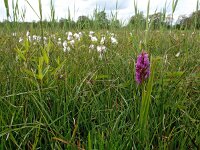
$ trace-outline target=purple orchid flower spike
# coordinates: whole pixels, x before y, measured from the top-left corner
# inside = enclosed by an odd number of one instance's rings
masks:
[[[137,58],[136,67],[136,81],[138,84],[142,84],[144,81],[144,80],[148,78],[150,74],[150,62],[148,57],[148,53],[143,51],[142,52]]]

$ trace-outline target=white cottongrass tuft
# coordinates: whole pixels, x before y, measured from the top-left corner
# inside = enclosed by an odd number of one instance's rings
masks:
[[[33,41],[32,40],[32,37],[30,35],[27,37],[29,42]]]
[[[35,35],[33,35],[32,38],[35,42],[37,40],[37,36]]]
[[[106,39],[104,35],[101,39],[100,44],[103,45],[105,44],[105,39]]]
[[[73,39],[73,33],[72,32],[68,32],[67,35],[68,35],[67,40],[69,41]]]
[[[68,46],[67,49],[68,52],[72,49]]]
[[[174,56],[179,57],[180,56],[180,52],[179,52]]]
[[[95,45],[93,44],[92,43],[89,47],[89,52],[90,54],[91,50],[94,50],[95,49]]]
[[[111,43],[117,45],[118,43],[117,39],[116,38],[112,36],[110,39],[111,39]]]
[[[47,39],[48,38],[44,36],[43,38],[46,42]]]
[[[67,47],[67,42],[66,39],[63,43],[63,47]]]
[[[56,38],[55,34],[53,34],[49,36],[55,40],[56,40]]]
[[[68,45],[67,41],[65,40],[63,43],[63,50],[64,52],[68,51],[68,53],[71,49]]]
[[[95,47],[94,43],[93,45],[92,43],[89,47],[89,49],[93,50]]]
[[[69,36],[72,36],[73,34],[73,33],[69,31],[70,32],[65,33]]]
[[[17,34],[18,33],[14,32],[13,31],[12,36],[17,36]]]
[[[58,42],[57,43],[58,45],[62,45],[61,38],[58,38]]]
[[[91,36],[91,41],[93,42],[97,42],[98,40],[96,36]]]
[[[97,52],[102,53],[106,52],[106,47],[103,45],[99,45],[101,46],[97,46]]]
[[[89,35],[93,35],[94,33],[94,31],[90,31],[89,34]]]
[[[24,40],[23,39],[21,36],[19,39],[19,43],[20,43]]]
[[[75,41],[73,40],[69,41],[69,42],[74,49],[74,47]]]
[[[37,41],[40,42],[42,38],[41,36],[37,36]]]
[[[73,35],[76,40],[80,41],[81,36],[79,35],[81,34],[76,33]]]
[[[66,47],[64,47],[63,50],[64,52],[68,51],[68,52],[72,49],[68,46]]]
[[[106,51],[106,47],[103,45],[99,45],[101,46],[97,46],[97,52],[99,52],[99,59],[103,60],[101,59],[103,59],[103,55]]]
[[[30,37],[30,32],[28,30],[26,33],[27,38],[29,35]]]

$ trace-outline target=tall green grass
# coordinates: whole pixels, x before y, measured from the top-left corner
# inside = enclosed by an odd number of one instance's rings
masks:
[[[114,27],[109,30],[115,30],[119,44],[115,47],[108,42],[106,43],[109,47],[102,61],[94,51],[89,53],[88,46],[91,42],[87,36],[90,28],[81,30],[79,28],[71,30],[86,32],[80,42],[76,43],[75,48],[68,53],[64,53],[61,47],[57,46],[56,42],[51,37],[46,44],[43,42],[35,45],[28,40],[18,43],[19,37],[26,39],[26,28],[18,26],[17,36],[13,37],[11,33],[13,29],[9,26],[5,32],[0,31],[0,103],[0,149],[112,149],[200,149],[200,113],[199,109],[200,105],[200,83],[199,64],[200,46],[199,41],[200,35],[198,29],[192,34],[190,30],[183,31],[173,30],[151,30],[151,23],[148,22],[150,6],[150,0],[147,7],[146,27],[146,31],[141,29],[132,31],[135,28],[121,28],[117,30]],[[135,63],[137,56],[143,48],[151,55],[152,73],[145,89],[142,93],[135,81]],[[43,1],[38,0],[38,5],[40,12],[36,12],[41,23],[40,30],[31,27],[31,35],[36,34],[43,37],[55,34],[56,38],[60,37],[65,40],[67,29],[52,25],[49,33],[49,28],[43,25],[42,7],[41,2]],[[105,30],[100,30],[97,20],[95,34],[98,38],[105,34]],[[51,2],[51,24],[53,24],[56,12],[52,1]],[[173,13],[179,1],[173,1]],[[135,0],[135,13],[139,12]],[[5,7],[9,9],[7,1],[5,1]],[[18,14],[14,12],[16,20]],[[113,17],[117,18],[117,13]],[[15,6],[17,12],[17,3]],[[30,2],[26,1],[31,6]]]

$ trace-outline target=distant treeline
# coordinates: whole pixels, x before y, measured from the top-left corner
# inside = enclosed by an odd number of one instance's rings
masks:
[[[99,12],[95,11],[93,19],[86,16],[79,16],[76,22],[72,19],[70,17],[66,19],[67,18],[62,18],[59,20],[53,20],[49,21],[45,20],[36,22],[37,21],[29,22],[20,22],[4,20],[3,22],[0,22],[0,26],[5,26],[5,24],[11,26],[16,26],[20,25],[25,26],[28,28],[32,27],[36,28],[40,27],[42,22],[43,28],[48,27],[46,28],[56,27],[68,29],[99,29],[121,28],[128,27],[139,29],[145,29],[146,25],[146,23],[148,23],[150,28],[153,29],[167,28],[168,29],[173,27],[173,28],[185,30],[183,29],[200,29],[200,10],[194,12],[188,17],[185,15],[181,15],[176,22],[174,22],[172,16],[160,12],[150,15],[148,21],[147,21],[142,12],[139,12],[135,15],[131,17],[126,25],[118,20],[116,16],[118,15],[113,15],[112,19],[108,19],[107,16],[106,12],[104,10]]]

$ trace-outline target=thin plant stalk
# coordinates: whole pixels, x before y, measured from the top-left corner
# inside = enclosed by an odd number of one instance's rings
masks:
[[[142,143],[142,145],[146,143],[147,141],[147,144],[149,139],[148,122],[149,110],[151,103],[151,94],[153,87],[154,82],[153,81],[154,77],[154,73],[156,65],[156,60],[155,60],[151,58],[151,59],[153,62],[151,64],[151,70],[150,68],[151,72],[150,77],[146,86],[144,82],[142,85],[142,100],[140,110],[139,126],[140,132],[140,140]]]

